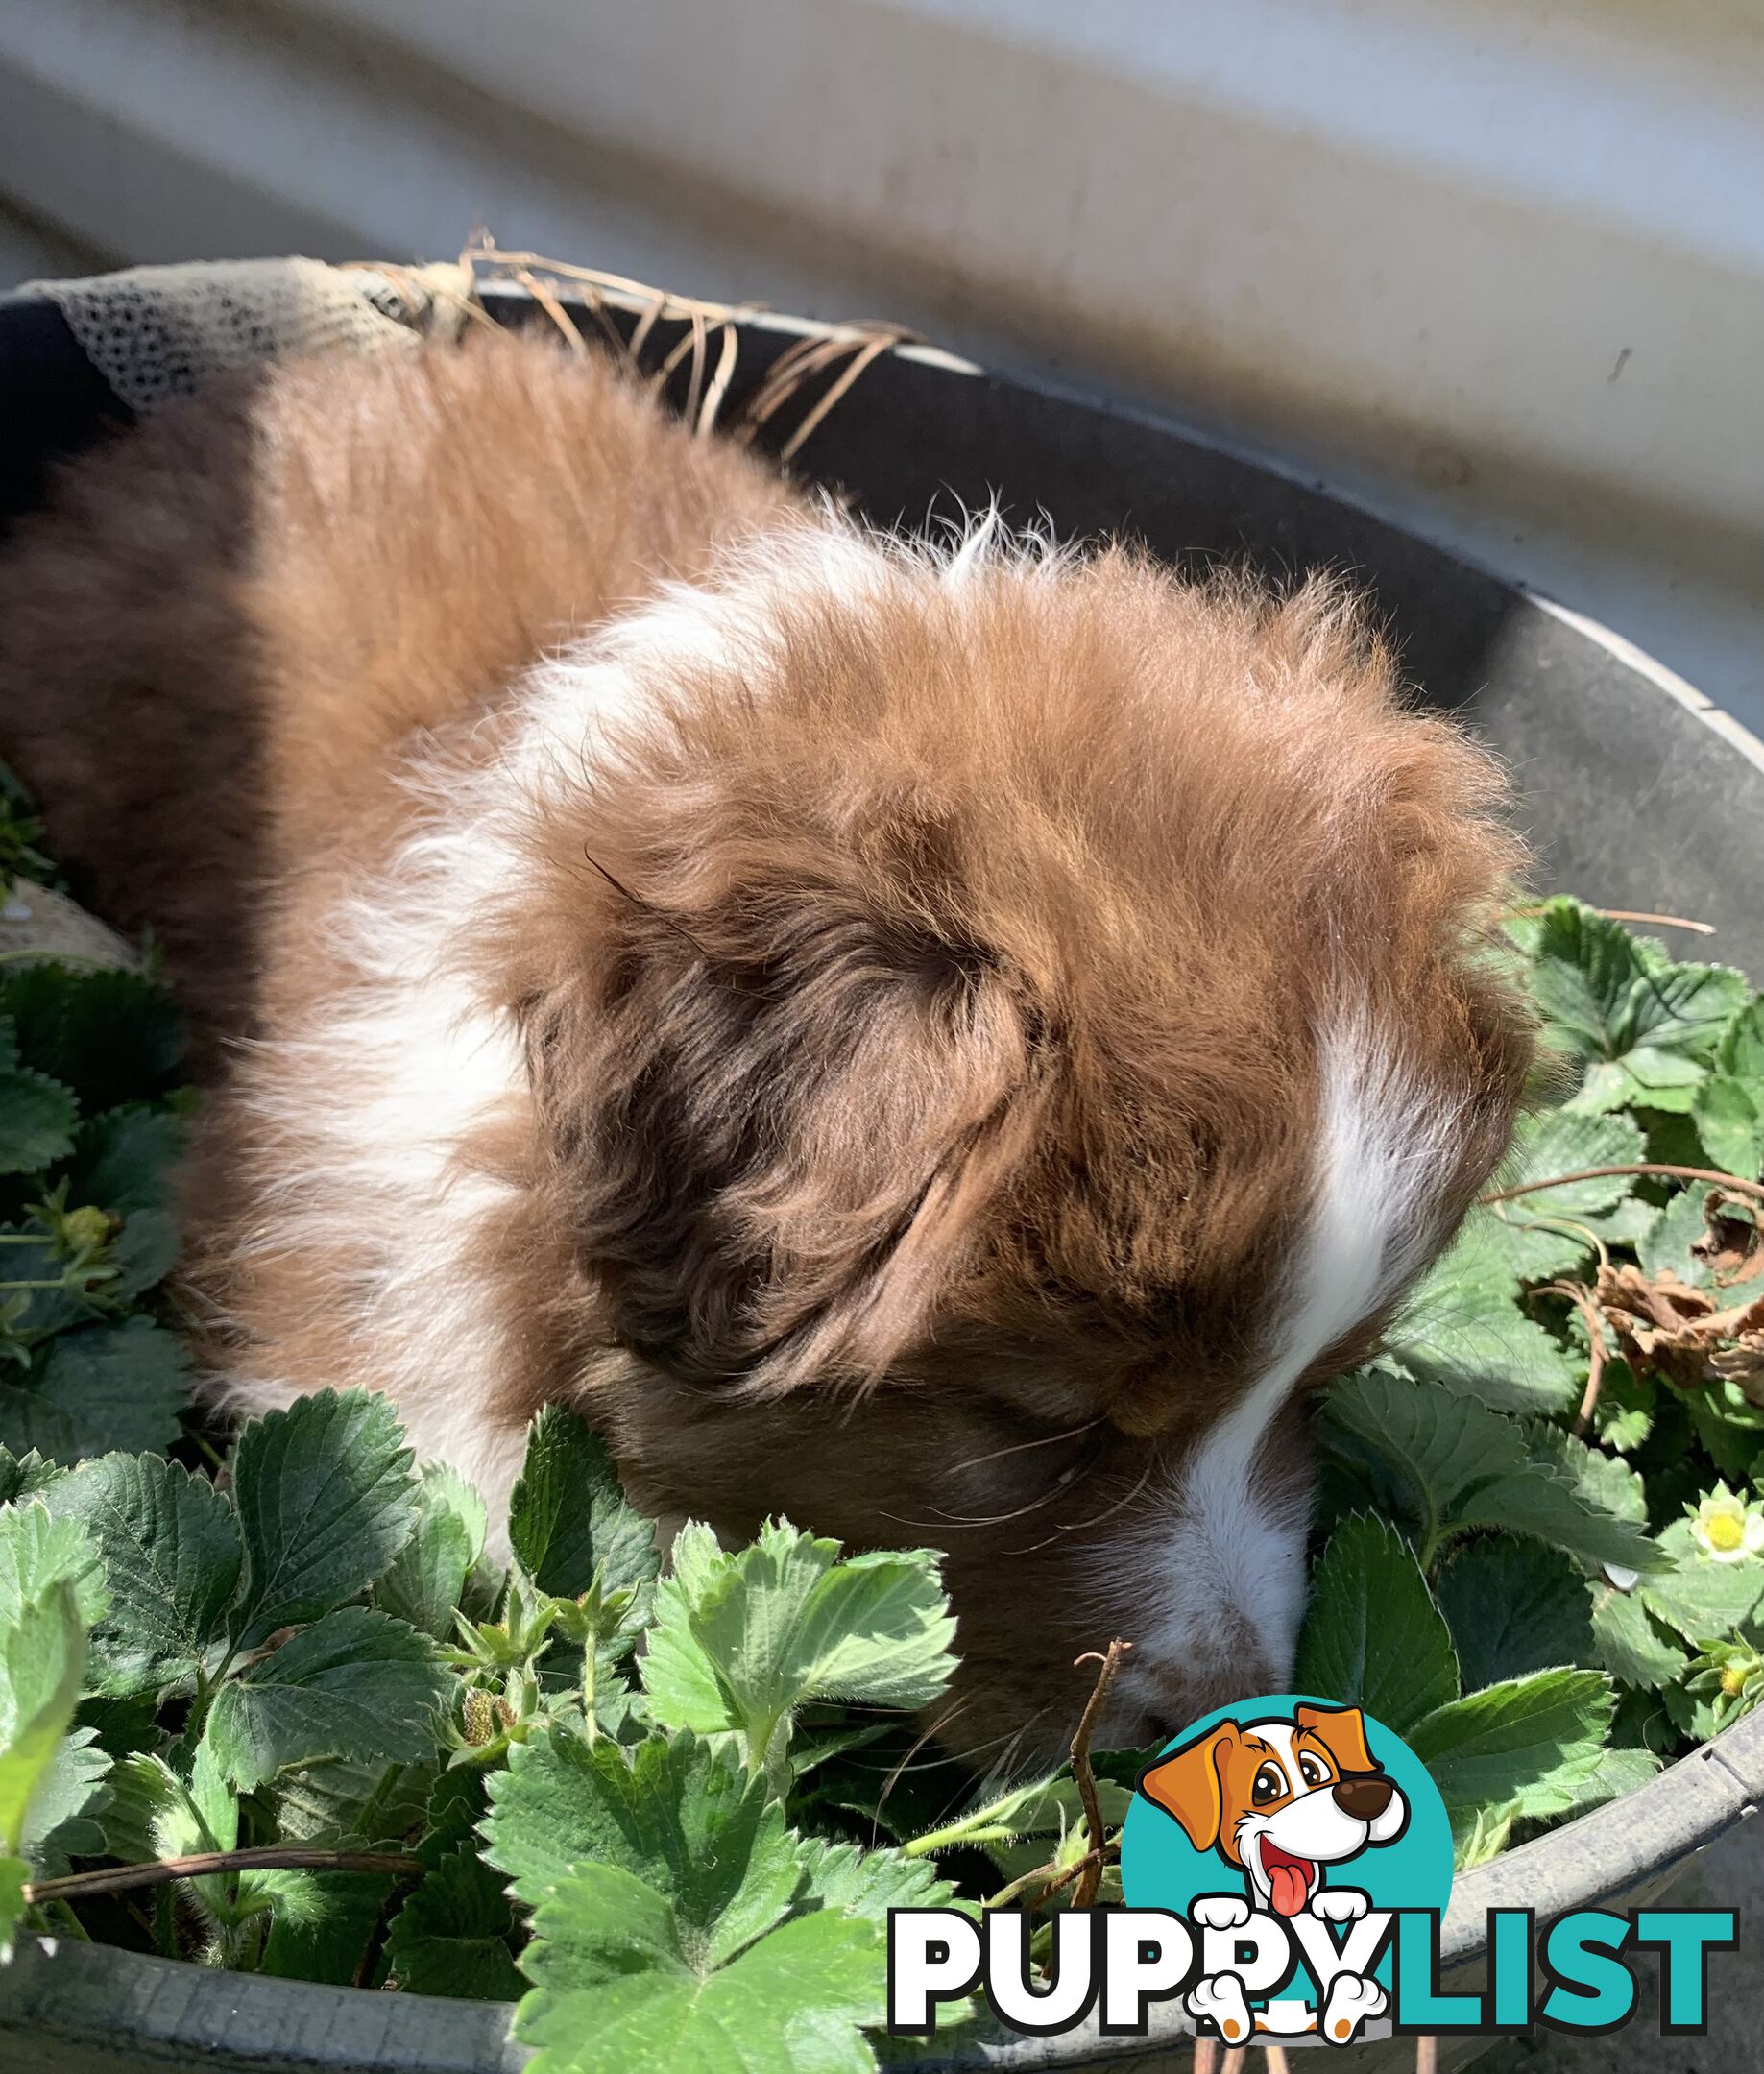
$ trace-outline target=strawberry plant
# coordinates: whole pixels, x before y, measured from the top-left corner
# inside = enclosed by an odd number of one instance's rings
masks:
[[[205,1965],[419,1993],[510,2000],[542,2074],[685,2065],[846,2070],[872,2064],[890,1905],[1020,1905],[1036,1915],[1121,1894],[1114,1845],[1140,1754],[1091,1750],[1093,1708],[1075,1727],[1074,1769],[976,1782],[921,1747],[913,1721],[947,1686],[961,1642],[930,1551],[850,1553],[779,1519],[738,1550],[689,1523],[663,1559],[597,1436],[561,1408],[534,1422],[500,1559],[481,1500],[454,1470],[414,1460],[388,1402],[339,1387],[216,1437],[192,1413],[174,1295],[170,1181],[184,1118],[173,1008],[155,978],[23,957],[0,968],[0,1944],[53,1930]],[[1574,901],[1555,900],[1511,923],[1554,1055],[1510,1165],[1406,1305],[1378,1359],[1327,1392],[1317,1422],[1324,1468],[1297,1687],[1365,1707],[1406,1737],[1441,1787],[1466,1864],[1630,1788],[1764,1699],[1764,1004],[1733,972],[1682,962]],[[36,862],[23,802],[12,855]],[[1124,1645],[1098,1636],[1104,1687]]]

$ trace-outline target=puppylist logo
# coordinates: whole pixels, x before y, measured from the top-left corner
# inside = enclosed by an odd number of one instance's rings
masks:
[[[1610,2032],[1633,2017],[1639,1955],[1658,1951],[1662,2030],[1677,2035],[1706,2030],[1709,1955],[1737,1945],[1735,1910],[1573,1910],[1540,1926],[1529,1908],[1493,1909],[1487,1918],[1488,1978],[1477,1991],[1441,1991],[1438,1939],[1452,1886],[1452,1825],[1434,1779],[1399,1737],[1360,1709],[1303,1695],[1274,1695],[1214,1712],[1172,1740],[1142,1773],[1121,1837],[1124,1906],[1062,1911],[1053,1917],[1051,1961],[1044,1972],[1029,1957],[1030,1920],[1019,1910],[895,1909],[888,1917],[888,2028],[916,2036],[934,2032],[938,2006],[980,1992],[1001,2021],[1031,2035],[1056,2035],[1094,2019],[1102,2035],[1144,2035],[1152,2006],[1176,2000],[1196,2031],[1234,2047],[1253,2043],[1348,2045],[1367,2037],[1526,2031]]]

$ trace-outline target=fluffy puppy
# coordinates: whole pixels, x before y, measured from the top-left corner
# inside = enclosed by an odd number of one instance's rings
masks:
[[[1502,1154],[1531,1049],[1520,1004],[1483,950],[1514,855],[1496,770],[1453,726],[1407,709],[1389,656],[1330,588],[1195,587],[1127,551],[1075,557],[971,541],[947,556],[865,535],[727,446],[693,442],[610,371],[535,343],[495,340],[376,361],[299,365],[175,411],[68,473],[0,575],[0,741],[43,800],[52,839],[108,919],[157,931],[215,1076],[185,1192],[190,1266],[216,1398],[248,1411],[332,1384],[386,1390],[421,1453],[451,1461],[501,1505],[536,1407],[564,1398],[609,1435],[636,1503],[744,1537],[774,1511],[856,1544],[944,1547],[963,1662],[942,1738],[975,1753],[1009,1731],[1057,1745],[1086,1679],[1072,1658],[1117,1631],[1137,1643],[1106,1732],[1139,1742],[1229,1698],[1285,1685],[1300,1609],[1307,1498],[1302,1393],[1360,1356]]]

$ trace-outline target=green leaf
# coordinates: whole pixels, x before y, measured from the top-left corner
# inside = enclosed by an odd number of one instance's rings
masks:
[[[1657,1688],[1672,1682],[1683,1670],[1690,1659],[1650,1613],[1640,1591],[1623,1591],[1607,1582],[1594,1587],[1591,1596],[1593,1638],[1602,1663],[1621,1683],[1633,1688]]]
[[[1545,1040],[1587,1063],[1583,1086],[1568,1108],[1595,1111],[1633,1104],[1666,1110],[1686,1108],[1727,1025],[1752,995],[1744,977],[1724,967],[1671,963],[1658,946],[1631,938],[1621,926],[1567,899],[1547,903],[1537,934],[1531,988],[1545,1017]]]
[[[1586,1560],[1651,1569],[1663,1561],[1637,1524],[1603,1508],[1599,1476],[1586,1471],[1582,1488],[1565,1464],[1583,1465],[1564,1448],[1558,1466],[1535,1433],[1478,1403],[1438,1387],[1368,1368],[1336,1385],[1327,1397],[1320,1433],[1326,1443],[1341,1434],[1389,1467],[1400,1522],[1420,1535],[1424,1562],[1442,1535],[1471,1526],[1498,1527],[1546,1541]]]
[[[1295,1687],[1342,1704],[1360,1706],[1401,1735],[1417,1720],[1459,1696],[1459,1668],[1447,1625],[1406,1541],[1383,1520],[1358,1513],[1338,1526],[1314,1573],[1311,1600],[1299,1640]]]
[[[1594,1414],[1594,1424],[1601,1445],[1626,1455],[1643,1446],[1654,1429],[1658,1393],[1652,1376],[1638,1376],[1625,1359],[1607,1355]]]
[[[113,1765],[109,1753],[97,1746],[92,1728],[74,1728],[62,1736],[35,1792],[18,1848],[34,1867],[38,1878],[59,1876],[68,1871],[70,1856],[101,1856],[106,1848],[106,1834],[98,1819],[108,1801],[107,1776]]]
[[[838,1561],[838,1543],[799,1532],[785,1522],[772,1522],[754,1545],[732,1556],[713,1556],[695,1543],[686,1570],[677,1565],[669,1589],[658,1594],[656,1619],[643,1668],[644,1687],[657,1720],[665,1725],[740,1729],[752,1767],[774,1763],[788,1739],[794,1708],[817,1699],[902,1708],[921,1707],[942,1691],[954,1665],[950,1647],[954,1629],[934,1553],[867,1554]],[[708,1717],[701,1672],[678,1679],[675,1670],[692,1660],[688,1640],[713,1671],[721,1717]]]
[[[609,1865],[579,1868],[537,1913],[523,1968],[536,1983],[517,2017],[517,2037],[540,2049],[532,2074],[731,2074],[787,2068],[795,2074],[861,2074],[875,2063],[858,2027],[880,2023],[884,2015],[882,1933],[868,1919],[824,1909],[780,1925],[721,1965],[685,1936],[667,1901],[631,1875]]]
[[[299,1979],[344,1987],[354,1986],[395,1883],[388,1875],[357,1872],[283,1871],[273,1875],[256,1874],[254,1881],[271,1892],[273,1919],[256,1972],[275,1977]]]
[[[288,1840],[333,1845],[374,1845],[399,1842],[423,1828],[436,1770],[430,1762],[387,1766],[373,1760],[331,1759],[279,1773],[273,1789],[276,1833]]]
[[[1439,1708],[1409,1731],[1406,1741],[1430,1773],[1453,1817],[1479,1811],[1537,1817],[1561,1812],[1599,1767],[1614,1706],[1610,1683],[1600,1672],[1556,1668],[1495,1684]]]
[[[80,1695],[84,1659],[84,1629],[73,1581],[61,1575],[42,1585],[0,1629],[0,1853],[18,1856],[32,1824],[33,1806],[50,1784],[58,1755]]]
[[[163,1450],[179,1437],[179,1414],[189,1396],[189,1359],[174,1335],[139,1315],[122,1323],[91,1326],[57,1337],[39,1369],[26,1383],[0,1382],[0,1436],[13,1452],[33,1448],[66,1465],[113,1449],[147,1452]]]
[[[181,1029],[168,993],[157,981],[125,970],[80,971],[45,960],[15,968],[0,978],[0,1008],[13,1020],[24,1063],[72,1088],[88,1116],[158,1095],[170,1085],[182,1050]]]
[[[513,1912],[497,1879],[469,1842],[443,1858],[413,1891],[392,1921],[385,1944],[392,1985],[412,1992],[487,2000],[519,2000],[525,1987],[509,1951],[516,1925]]]
[[[94,1117],[80,1129],[69,1173],[69,1200],[93,1204],[111,1215],[125,1218],[141,1211],[168,1211],[175,1202],[178,1164],[183,1152],[184,1124],[179,1117],[163,1109],[127,1107]]]
[[[0,1447],[0,1505],[11,1505],[47,1492],[65,1473],[60,1467],[35,1451],[29,1451],[19,1457],[5,1447]]]
[[[805,1883],[798,1906],[839,1909],[863,1916],[885,1926],[890,1908],[926,1908],[957,1905],[955,1892],[925,1858],[913,1859],[891,1847],[863,1850],[849,1843],[833,1844],[817,1837],[802,1841],[800,1854]],[[1125,1808],[1111,1825],[1105,1811],[1104,1823],[1118,1828]]]
[[[1713,1189],[1694,1184],[1674,1194],[1638,1248],[1641,1266],[1652,1279],[1669,1273],[1690,1287],[1706,1286],[1712,1281],[1708,1266],[1691,1250],[1706,1233],[1706,1206]]]
[[[24,1620],[30,1605],[63,1581],[74,1588],[76,1608],[83,1629],[102,1619],[109,1604],[102,1561],[96,1545],[80,1522],[53,1515],[41,1499],[0,1509],[0,1634]]]
[[[225,1773],[245,1792],[263,1784],[283,1768],[334,1758],[389,1764],[413,1761],[431,1753],[436,1740],[436,1720],[448,1684],[426,1637],[388,1616],[357,1606],[330,1612],[221,1689],[208,1717],[206,1735]]]
[[[783,1917],[802,1881],[796,1846],[776,1802],[768,1800],[761,1781],[747,1778],[732,1756],[686,1731],[667,1740],[654,1735],[628,1752],[604,1738],[593,1746],[564,1730],[543,1730],[510,1751],[509,1770],[490,1777],[491,1813],[483,1825],[488,1861],[512,1877],[517,1895],[532,1907],[575,1868],[590,1860],[619,1868],[669,1898],[684,1920],[715,1945],[720,1959]]]
[[[1651,1046],[1640,1046],[1627,1053],[1622,1059],[1589,1066],[1582,1087],[1570,1105],[1570,1113],[1599,1114],[1624,1108],[1647,1108],[1665,1112],[1690,1114],[1707,1076],[1707,1069],[1694,1059]]]
[[[1639,1590],[1649,1611],[1687,1640],[1701,1648],[1727,1639],[1742,1623],[1754,1623],[1764,1616],[1764,1557],[1748,1556],[1735,1562],[1718,1562],[1696,1543],[1691,1520],[1685,1517],[1664,1528],[1657,1542],[1671,1568],[1643,1580]]]
[[[392,1407],[385,1398],[360,1391],[324,1391],[247,1423],[233,1457],[233,1498],[246,1550],[246,1584],[234,1619],[235,1640],[250,1648],[284,1626],[315,1619],[354,1597],[383,1575],[407,1541],[416,1520],[416,1494],[412,1459]]]
[[[177,1679],[188,1677],[213,1655],[241,1571],[243,1550],[230,1509],[209,1482],[155,1457],[113,1454],[85,1464],[51,1494],[54,1511],[78,1519],[90,1531],[103,1556],[112,1606],[91,1638],[97,1690],[118,1698],[157,1690]]]
[[[17,1067],[0,1071],[0,1173],[35,1173],[64,1158],[72,1149],[78,1112],[74,1097],[66,1088],[41,1073]]]
[[[912,1838],[906,1850],[913,1857],[923,1857],[970,1845],[991,1850],[1027,1839],[1064,1839],[1084,1823],[1084,1813],[1075,1781],[1065,1771],[1040,1779],[1023,1782]],[[1132,1792],[1118,1782],[1098,1778],[1099,1810],[1106,1829],[1118,1828],[1124,1821]]]
[[[1546,1281],[1579,1267],[1595,1248],[1586,1234],[1631,1198],[1636,1178],[1611,1176],[1559,1185],[1471,1213],[1458,1243],[1478,1242],[1523,1283]],[[1524,1116],[1516,1128],[1513,1154],[1502,1169],[1497,1189],[1602,1167],[1636,1164],[1646,1156],[1642,1133],[1628,1117],[1587,1116],[1558,1109]]]
[[[1764,1106],[1758,1094],[1735,1078],[1716,1074],[1699,1090],[1692,1114],[1701,1140],[1719,1168],[1743,1178],[1755,1179],[1764,1168]]]
[[[652,1525],[626,1503],[612,1458],[603,1441],[565,1407],[553,1405],[544,1409],[531,1427],[522,1473],[511,1495],[508,1531],[516,1555],[541,1592],[573,1599],[589,1589],[598,1572],[607,1590],[628,1588],[638,1594],[628,1621],[633,1628],[646,1618],[650,1594],[660,1567]]]
[[[1558,1552],[1504,1535],[1495,1535],[1459,1547],[1444,1564],[1438,1579],[1438,1601],[1448,1623],[1467,1692],[1552,1667],[1591,1665],[1595,1657],[1586,1585],[1571,1561]]]
[[[454,1613],[468,1578],[484,1549],[487,1518],[484,1502],[465,1480],[447,1466],[430,1463],[420,1470],[416,1530],[373,1591],[377,1607],[440,1641],[451,1638]]]
[[[32,1876],[32,1868],[16,1856],[0,1855],[0,1966],[9,1964],[12,1958],[16,1929],[25,1913],[25,1889]]]

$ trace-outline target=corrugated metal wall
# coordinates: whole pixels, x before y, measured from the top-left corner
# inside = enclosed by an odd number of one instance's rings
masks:
[[[824,315],[898,314],[957,348],[1145,396],[1299,463],[1608,619],[1764,722],[1764,22],[1728,0],[1607,0],[1540,9],[1512,0],[14,0],[0,12],[0,193],[72,242],[125,260],[305,250],[326,256],[423,256],[455,251],[477,221],[518,243],[712,295],[745,295]]]

